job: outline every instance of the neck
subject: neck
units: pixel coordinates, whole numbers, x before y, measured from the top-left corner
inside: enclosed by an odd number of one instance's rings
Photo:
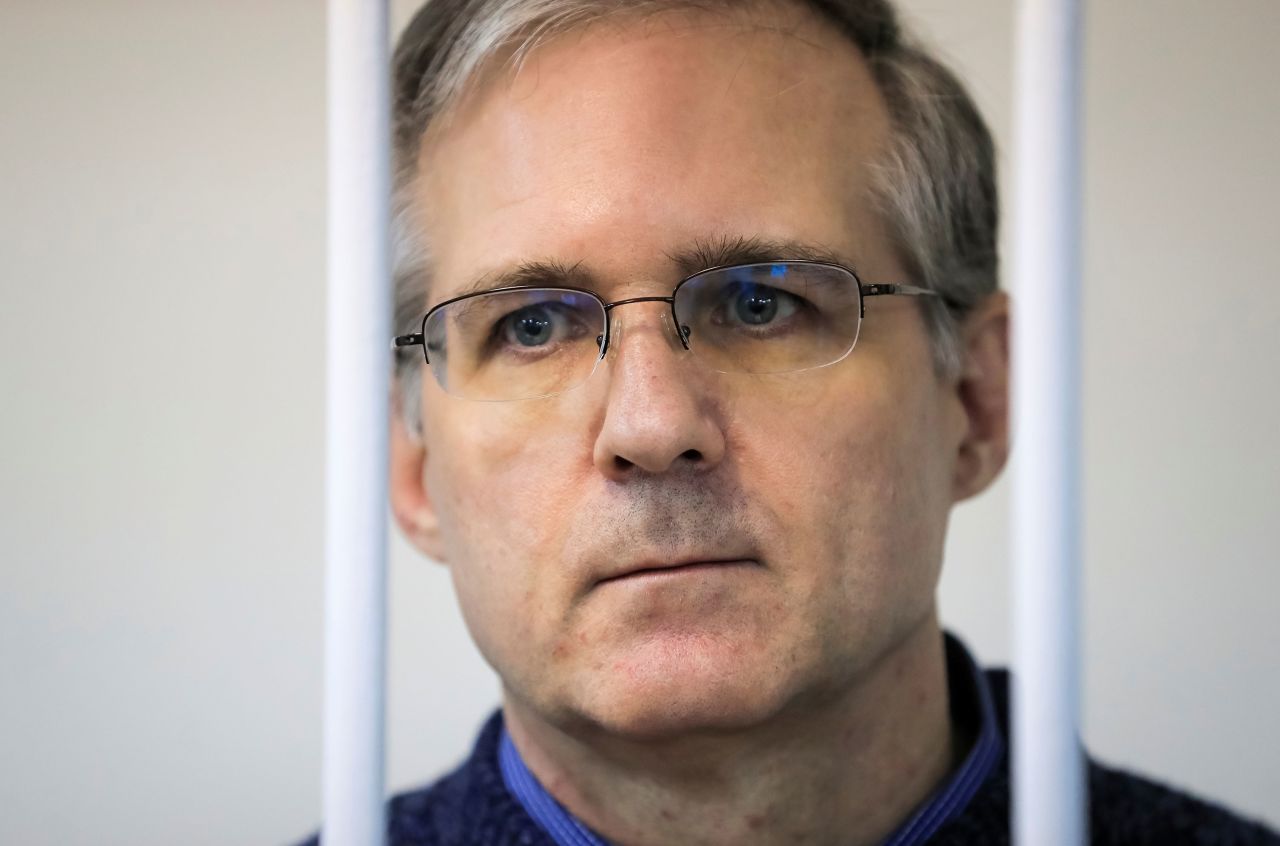
[[[671,843],[706,844],[871,844],[886,837],[930,794],[958,762],[962,745],[950,720],[944,651],[936,618],[931,615],[838,696],[792,710],[744,731],[637,743],[623,738],[575,735],[544,721],[508,694],[504,707],[507,728],[528,768],[562,806],[613,843],[634,846]]]

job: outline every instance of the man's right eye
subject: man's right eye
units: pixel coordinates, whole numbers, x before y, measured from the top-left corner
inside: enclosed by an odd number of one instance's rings
[[[546,305],[532,305],[517,310],[500,319],[495,329],[498,349],[507,349],[513,352],[544,352],[580,333],[581,328],[566,310]]]

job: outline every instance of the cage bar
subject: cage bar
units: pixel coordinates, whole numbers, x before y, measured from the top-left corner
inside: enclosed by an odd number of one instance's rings
[[[372,846],[383,842],[387,464],[390,310],[390,142],[388,10],[385,0],[328,0],[328,228],[326,502],[326,564],[323,842],[328,846]]]
[[[1013,842],[1027,846],[1078,846],[1085,841],[1083,763],[1079,737],[1079,669],[1078,638],[1080,446],[1079,81],[1081,15],[1078,0],[1022,0],[1017,32],[1013,246],[1013,378],[1015,455],[1013,462],[1013,613],[1015,650],[1013,702]]]

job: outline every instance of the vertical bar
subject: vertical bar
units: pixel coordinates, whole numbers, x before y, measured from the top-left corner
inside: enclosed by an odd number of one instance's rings
[[[1079,101],[1080,13],[1078,0],[1021,0],[1016,72],[1014,239],[1014,430],[1018,443],[1013,482],[1014,622],[1015,637],[1013,842],[1027,846],[1077,846],[1085,842],[1083,765],[1079,736],[1078,582],[1079,578]]]
[[[386,349],[390,332],[389,143],[389,50],[386,0],[328,0],[328,234],[326,516],[326,660],[322,841],[328,846],[372,846],[383,843],[384,716],[387,456],[389,365]]]

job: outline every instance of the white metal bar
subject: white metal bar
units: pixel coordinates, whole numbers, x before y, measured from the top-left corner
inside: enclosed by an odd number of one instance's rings
[[[1085,841],[1083,771],[1079,733],[1078,595],[1080,554],[1079,531],[1079,154],[1080,9],[1078,0],[1021,0],[1016,69],[1014,240],[1014,431],[1017,442],[1013,482],[1014,624],[1015,634],[1013,796],[1015,842],[1024,846],[1078,846]]]
[[[386,0],[328,0],[328,227],[326,527],[326,661],[322,840],[328,846],[372,846],[383,843],[386,514],[390,312],[389,223],[390,170],[389,49]]]

